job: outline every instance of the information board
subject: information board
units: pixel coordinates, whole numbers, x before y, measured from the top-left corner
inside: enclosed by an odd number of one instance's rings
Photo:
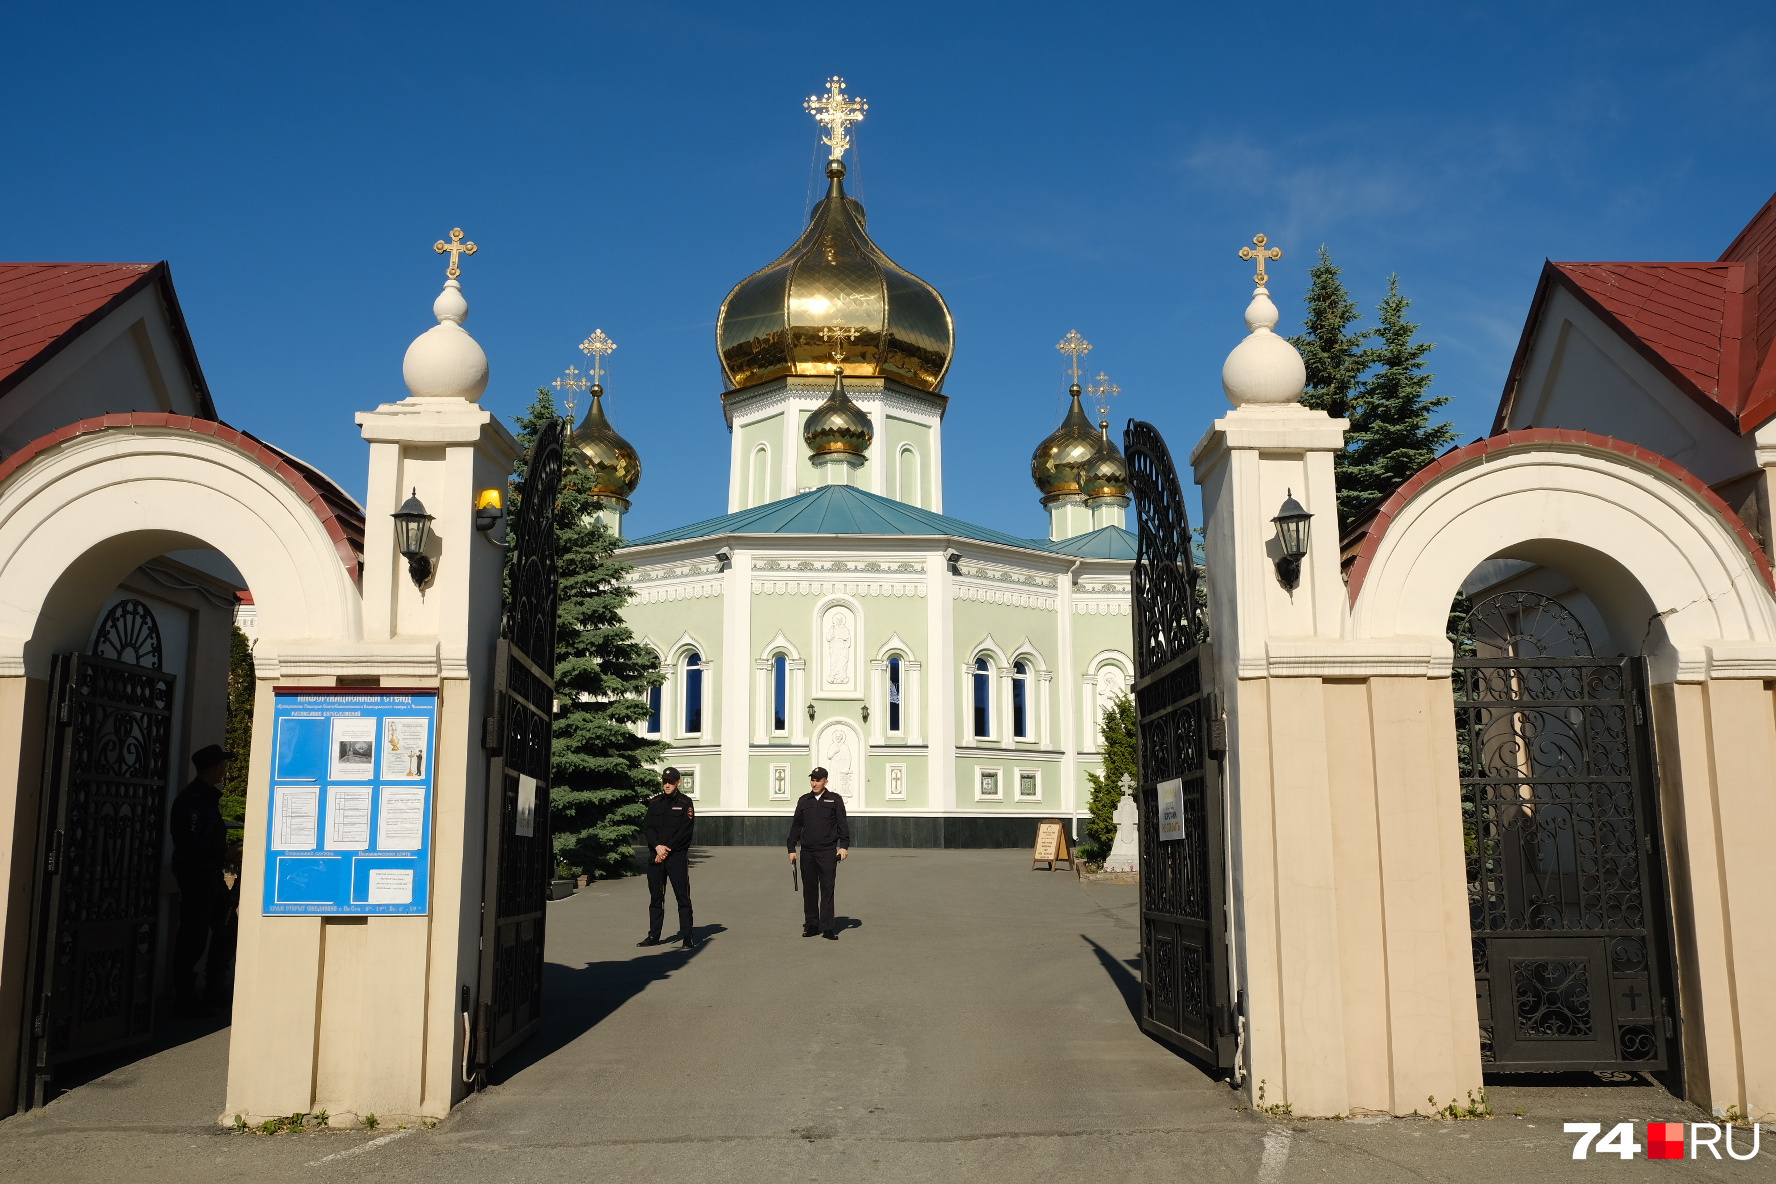
[[[1063,822],[1058,819],[1044,819],[1039,822],[1032,862],[1032,871],[1039,862],[1047,862],[1052,872],[1058,862],[1066,862],[1073,865]]]
[[[428,913],[437,700],[436,690],[283,687],[275,691],[272,770],[263,908],[264,915],[422,915]]]

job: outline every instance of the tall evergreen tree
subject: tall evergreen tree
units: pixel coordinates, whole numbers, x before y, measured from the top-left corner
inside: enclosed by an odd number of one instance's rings
[[[1113,844],[1116,830],[1114,815],[1122,796],[1121,781],[1124,775],[1138,782],[1138,718],[1132,697],[1125,693],[1112,702],[1102,718],[1100,733],[1103,772],[1087,774],[1090,790],[1088,806],[1089,814],[1085,827],[1092,858],[1100,860],[1108,856]]]
[[[1371,352],[1365,346],[1367,331],[1350,332],[1350,327],[1361,315],[1341,280],[1341,269],[1332,263],[1328,250],[1322,244],[1316,264],[1309,270],[1310,284],[1305,300],[1308,310],[1303,333],[1289,338],[1303,359],[1307,374],[1307,386],[1300,403],[1306,407],[1325,410],[1334,418],[1349,418],[1363,372],[1371,363]]]
[[[661,761],[667,745],[637,735],[632,726],[648,717],[647,691],[663,681],[654,652],[635,640],[620,611],[632,593],[623,580],[630,568],[615,556],[620,539],[594,516],[599,508],[577,450],[568,449],[555,508],[559,593],[556,662],[556,706],[550,799],[557,857],[570,871],[603,877],[626,874],[647,798],[658,789],[658,776],[646,767]],[[546,388],[518,421],[526,458],[537,434],[559,413]],[[522,497],[521,468],[514,503]]]
[[[1379,343],[1370,356],[1376,369],[1366,378],[1357,394],[1342,469],[1338,476],[1341,525],[1347,523],[1387,496],[1434,459],[1456,439],[1456,430],[1447,422],[1432,423],[1432,412],[1450,403],[1450,398],[1427,395],[1434,375],[1420,371],[1424,358],[1435,346],[1414,340],[1418,327],[1404,316],[1412,303],[1398,292],[1398,275],[1390,275],[1387,294],[1377,307],[1379,326],[1372,332]]]

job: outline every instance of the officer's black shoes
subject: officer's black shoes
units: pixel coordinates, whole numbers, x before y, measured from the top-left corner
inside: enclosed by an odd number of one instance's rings
[[[636,943],[638,947],[649,947],[664,944],[661,938],[651,935]]]
[[[698,947],[701,943],[694,933],[681,934],[678,939],[682,944],[682,948],[686,950],[692,950]]]
[[[820,931],[816,926],[804,925],[801,936],[805,938],[815,937],[820,935]]]
[[[836,932],[828,930],[821,933],[821,936],[826,939],[834,941],[838,940],[838,936]]]

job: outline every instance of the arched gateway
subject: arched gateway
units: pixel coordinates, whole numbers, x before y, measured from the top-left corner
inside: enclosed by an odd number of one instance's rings
[[[1191,457],[1204,498],[1210,610],[1229,735],[1226,768],[1233,995],[1242,1002],[1248,1087],[1300,1114],[1410,1113],[1468,1101],[1492,1069],[1659,1067],[1694,1100],[1755,1115],[1776,1109],[1776,1015],[1760,998],[1776,967],[1776,937],[1760,919],[1776,892],[1776,866],[1759,850],[1776,827],[1776,605],[1768,560],[1735,514],[1698,479],[1666,458],[1606,436],[1544,429],[1505,433],[1449,453],[1410,481],[1369,518],[1346,571],[1329,536],[1337,515],[1331,460],[1348,425],[1298,405],[1302,374],[1276,349],[1275,312],[1262,288],[1247,315],[1254,334],[1231,356],[1223,379],[1236,408],[1213,425]],[[1274,518],[1290,496],[1314,516],[1318,534],[1292,572]],[[1494,599],[1480,609],[1494,624],[1459,654],[1450,636],[1451,602],[1463,590]],[[1564,622],[1577,639],[1539,655],[1535,631],[1517,624],[1532,607]]]

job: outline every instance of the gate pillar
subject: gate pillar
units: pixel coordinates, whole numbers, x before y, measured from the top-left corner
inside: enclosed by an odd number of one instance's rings
[[[460,325],[468,312],[458,282],[451,278],[433,309],[440,323],[412,343],[403,368],[411,396],[356,416],[370,449],[362,590],[362,638],[328,652],[278,653],[274,670],[260,667],[250,776],[231,1055],[224,1124],[325,1109],[337,1126],[374,1113],[383,1124],[441,1118],[463,1094],[464,1021],[477,981],[488,769],[481,736],[502,603],[503,529],[475,529],[479,491],[504,488],[518,450],[506,428],[476,403],[487,383],[487,358]],[[272,766],[274,685],[437,688],[429,914],[414,916],[261,916]],[[414,496],[432,517],[423,564],[413,565],[399,552],[392,515]]]
[[[1356,650],[1348,639],[1349,607],[1341,570],[1333,456],[1343,448],[1347,422],[1299,405],[1306,373],[1292,346],[1272,332],[1279,314],[1261,285],[1245,315],[1251,332],[1226,360],[1222,384],[1235,409],[1214,423],[1191,454],[1203,496],[1210,619],[1226,706],[1230,929],[1245,1027],[1246,1087],[1255,1106],[1287,1106],[1296,1116],[1423,1112],[1431,1095],[1442,1105],[1480,1087],[1460,833],[1454,807],[1453,758],[1447,678],[1408,677],[1390,655]],[[1306,553],[1293,569],[1274,520],[1291,498],[1312,515]]]

